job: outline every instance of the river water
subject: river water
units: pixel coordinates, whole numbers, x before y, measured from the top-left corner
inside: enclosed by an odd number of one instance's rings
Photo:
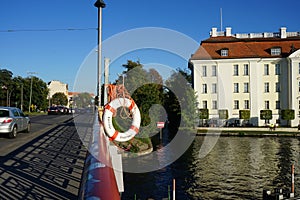
[[[280,137],[267,137],[263,138],[253,137],[220,137],[211,151],[203,158],[199,158],[199,152],[204,140],[204,136],[197,136],[188,150],[177,160],[170,165],[160,170],[147,173],[124,173],[124,177],[125,191],[122,195],[122,200],[141,199],[152,199],[159,200],[168,198],[169,192],[172,200],[172,180],[176,179],[176,199],[180,200],[217,199],[262,199],[263,189],[272,189],[277,188],[290,189],[291,171],[291,165],[295,164],[295,196],[300,197],[300,158],[300,139],[296,138]]]

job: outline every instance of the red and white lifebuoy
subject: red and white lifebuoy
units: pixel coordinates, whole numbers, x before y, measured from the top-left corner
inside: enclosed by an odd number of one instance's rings
[[[135,103],[132,99],[124,98],[117,98],[115,99],[105,106],[105,108],[103,116],[103,121],[105,132],[110,139],[110,140],[114,140],[119,142],[123,142],[127,141],[131,139],[138,133],[141,121],[140,111]],[[117,109],[121,107],[127,107],[129,110],[132,116],[133,120],[131,126],[127,131],[123,133],[116,130],[115,129],[113,125],[112,120],[114,113],[116,113]]]

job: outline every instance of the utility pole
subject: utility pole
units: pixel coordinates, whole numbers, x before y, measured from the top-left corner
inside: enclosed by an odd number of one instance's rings
[[[35,72],[27,72],[27,75],[28,73],[31,77],[31,81],[30,92],[30,96],[28,110],[30,114],[31,111],[30,109],[31,105],[32,97],[32,93],[33,79],[33,74],[38,74]]]
[[[20,107],[23,112],[23,83],[21,86],[21,107]]]
[[[101,98],[102,100],[101,93],[102,95],[101,86],[101,78],[102,70],[101,66],[102,62],[102,41],[102,8],[105,8],[106,5],[103,0],[97,0],[94,5],[94,6],[98,8],[98,51],[97,68],[97,89],[98,103],[98,107],[102,106],[101,105]]]

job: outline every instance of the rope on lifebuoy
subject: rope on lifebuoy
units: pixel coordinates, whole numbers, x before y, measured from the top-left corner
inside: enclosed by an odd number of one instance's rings
[[[113,100],[108,104],[105,107],[103,118],[103,121],[105,132],[112,142],[114,140],[119,142],[123,142],[128,141],[131,139],[138,133],[141,121],[140,111],[135,103],[132,99],[124,98],[117,98]],[[133,120],[131,126],[127,131],[123,133],[116,130],[115,129],[112,122],[112,119],[118,108],[120,108],[121,107],[127,107],[132,116]]]

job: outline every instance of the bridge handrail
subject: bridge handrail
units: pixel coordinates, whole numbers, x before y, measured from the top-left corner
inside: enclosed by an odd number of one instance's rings
[[[96,113],[95,120],[93,127],[93,132],[92,136],[87,157],[86,156],[84,171],[82,176],[82,180],[78,197],[80,199],[91,199],[112,200],[112,199],[116,200],[120,199],[120,195],[114,171],[112,167],[112,160],[111,156],[109,152],[109,148],[102,124],[98,121],[98,113]]]

